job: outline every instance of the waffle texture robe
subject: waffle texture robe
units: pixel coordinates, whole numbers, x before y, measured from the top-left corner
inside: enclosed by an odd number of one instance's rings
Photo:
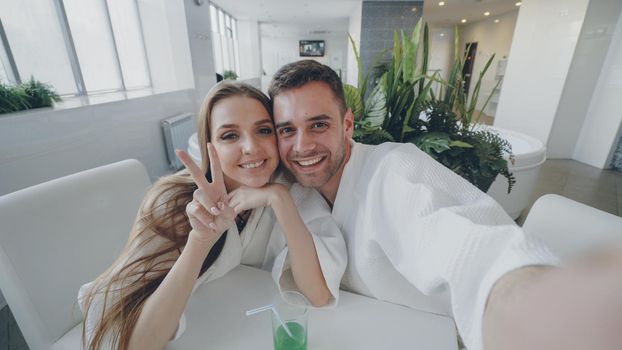
[[[344,236],[348,252],[348,263],[341,288],[361,294],[423,310],[452,316],[465,345],[471,350],[483,350],[482,324],[485,305],[490,291],[496,281],[507,272],[524,266],[557,264],[557,259],[546,248],[526,235],[494,200],[411,144],[387,143],[375,146],[352,143],[352,152],[343,172],[332,213]]]

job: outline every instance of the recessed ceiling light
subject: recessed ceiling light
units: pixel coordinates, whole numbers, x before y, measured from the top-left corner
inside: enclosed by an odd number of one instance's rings
[[[445,2],[443,1],[441,1],[437,4],[440,6],[444,6],[445,4]]]
[[[516,1],[515,6],[521,6],[522,4],[522,2],[520,1],[518,2],[517,3]]]
[[[412,7],[411,11],[414,12],[418,11],[417,10],[417,7]]]
[[[461,23],[466,23],[467,21],[467,19],[461,19]]]
[[[494,23],[498,23],[501,21],[499,19],[495,19],[494,22]]]
[[[489,16],[490,14],[489,10],[488,12],[487,10],[485,13],[484,11],[484,16]]]
[[[440,36],[443,37],[445,36],[445,33],[440,33]]]

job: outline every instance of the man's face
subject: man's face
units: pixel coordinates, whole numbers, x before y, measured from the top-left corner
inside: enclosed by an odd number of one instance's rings
[[[320,188],[332,179],[343,169],[347,144],[352,136],[353,128],[353,117],[349,109],[343,121],[342,120],[339,105],[328,85],[322,82],[311,82],[299,87],[282,92],[275,97],[273,103],[280,157],[283,163],[296,178],[299,183],[306,187]]]

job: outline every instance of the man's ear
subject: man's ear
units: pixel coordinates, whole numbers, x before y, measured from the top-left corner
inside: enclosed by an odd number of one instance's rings
[[[354,127],[354,116],[350,108],[348,108],[344,116],[343,123],[344,127],[344,131],[346,138],[346,140],[350,140],[352,138]]]

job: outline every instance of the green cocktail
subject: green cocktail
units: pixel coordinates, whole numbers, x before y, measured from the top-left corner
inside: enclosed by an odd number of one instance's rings
[[[290,337],[282,326],[278,327],[274,334],[274,350],[307,350],[307,340],[305,327],[299,323],[289,321],[291,322],[285,322],[293,337]]]

